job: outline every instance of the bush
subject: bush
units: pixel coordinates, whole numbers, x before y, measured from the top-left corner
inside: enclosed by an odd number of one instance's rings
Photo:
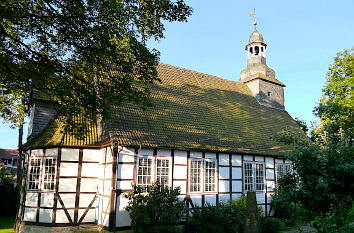
[[[188,219],[185,230],[187,232],[214,232],[218,233],[229,232],[243,232],[245,214],[246,204],[245,198],[243,195],[239,200],[235,201],[231,201],[227,203],[220,203],[215,206],[213,206],[207,203],[205,207],[195,207],[194,210],[193,215]]]
[[[17,210],[17,207],[19,198],[19,194],[18,189],[16,185],[15,172],[12,168],[9,174],[6,167],[4,166],[0,168],[0,200],[2,200],[1,207],[0,216],[10,216],[15,214]]]
[[[271,217],[263,217],[265,218],[261,218],[260,221],[261,232],[264,233],[276,233],[280,231],[281,225],[282,224],[280,219]]]
[[[125,196],[129,201],[126,210],[129,212],[132,223],[133,232],[169,232],[173,233],[183,231],[177,226],[185,214],[185,207],[184,202],[179,200],[178,196],[180,193],[180,188],[178,187],[174,189],[157,183],[147,187],[147,191],[145,194],[143,189],[133,184],[133,191],[125,194]]]

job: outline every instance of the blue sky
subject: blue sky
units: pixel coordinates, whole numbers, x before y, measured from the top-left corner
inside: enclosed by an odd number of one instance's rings
[[[354,0],[338,0],[328,1],[324,0],[270,1],[206,0],[186,0],[187,4],[194,8],[194,12],[187,23],[166,23],[165,39],[158,42],[150,41],[148,44],[150,48],[155,48],[161,52],[161,62],[186,68],[232,80],[238,81],[241,70],[246,67],[247,57],[245,46],[253,29],[253,18],[249,18],[249,13],[256,9],[257,30],[262,33],[267,46],[267,65],[275,70],[277,79],[287,85],[285,89],[285,103],[286,109],[292,117],[300,117],[308,122],[316,120],[312,111],[320,97],[325,80],[327,70],[337,52],[354,47]],[[7,125],[0,122],[0,148],[17,148],[17,130],[11,130]],[[24,139],[27,135],[27,124],[25,130]]]

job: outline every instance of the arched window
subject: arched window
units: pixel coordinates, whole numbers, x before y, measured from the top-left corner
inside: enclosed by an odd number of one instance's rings
[[[251,57],[253,54],[253,48],[251,46],[249,50]]]
[[[259,55],[259,47],[257,45],[255,48],[255,54],[256,56]]]

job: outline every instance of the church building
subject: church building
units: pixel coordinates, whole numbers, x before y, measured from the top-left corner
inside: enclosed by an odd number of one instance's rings
[[[125,209],[128,200],[123,197],[123,193],[132,190],[132,183],[145,187],[157,181],[171,187],[181,187],[181,200],[188,200],[189,204],[202,206],[207,203],[214,204],[231,199],[236,199],[250,191],[256,191],[257,202],[266,214],[270,213],[270,201],[280,173],[291,168],[291,164],[283,156],[293,148],[278,143],[271,138],[280,131],[298,126],[285,109],[284,92],[285,85],[276,79],[275,72],[266,65],[266,55],[267,45],[264,41],[262,34],[258,32],[254,22],[254,29],[246,46],[247,58],[247,67],[241,72],[239,81],[233,81],[187,69],[161,63],[157,67],[159,77],[163,82],[151,85],[152,107],[143,110],[132,104],[112,108],[113,114],[111,118],[89,126],[82,138],[75,137],[75,127],[66,127],[57,117],[52,103],[38,93],[33,96],[25,161],[25,191],[18,214],[23,232],[35,226],[48,227],[76,227],[83,224],[96,224],[108,230],[128,230],[131,224],[129,214]],[[76,116],[75,122],[86,121],[82,117]]]

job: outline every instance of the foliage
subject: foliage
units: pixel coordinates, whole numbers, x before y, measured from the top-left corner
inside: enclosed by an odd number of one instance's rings
[[[185,214],[185,206],[184,202],[178,199],[178,195],[180,195],[180,188],[178,187],[174,189],[158,183],[147,187],[147,192],[145,193],[143,188],[133,184],[133,191],[126,193],[125,196],[129,201],[126,209],[129,213],[131,218],[133,231],[136,232],[178,232],[181,230],[177,226]]]
[[[308,133],[309,128],[308,127],[305,120],[301,119],[297,117],[296,116],[295,120],[298,125],[302,130],[303,131],[306,133]]]
[[[10,215],[12,216],[0,217],[0,233],[10,233],[14,232],[14,228],[13,228],[15,220],[15,215]]]
[[[353,114],[354,106],[353,102],[354,72],[354,49],[338,53],[335,58],[335,62],[331,65],[327,74],[327,83],[323,90],[323,95],[319,104],[314,111],[320,118],[320,125],[312,131],[311,140],[303,135],[288,130],[280,133],[276,138],[282,142],[294,145],[294,151],[286,155],[292,161],[296,174],[280,178],[280,186],[277,188],[273,203],[280,216],[292,221],[301,219],[300,215],[308,220],[315,220],[315,226],[319,228],[328,229],[335,226],[339,228],[344,225],[350,228],[352,224],[347,222],[352,206],[352,195],[354,191],[354,172],[353,123]]]
[[[265,217],[260,219],[261,233],[275,233],[279,232],[281,227],[281,223],[280,219],[271,217]]]
[[[230,201],[229,203],[225,203],[221,202],[214,206],[207,203],[204,207],[195,207],[194,210],[193,215],[188,219],[185,230],[187,232],[241,232],[243,231],[245,215],[246,205],[246,199],[243,195],[241,198],[236,201]]]
[[[186,21],[192,12],[191,8],[185,4],[183,0],[122,0],[118,1],[80,0],[75,1],[67,0],[2,0],[0,4],[0,116],[6,121],[17,126],[25,111],[24,107],[30,102],[30,92],[35,89],[47,99],[61,102],[61,114],[71,114],[81,113],[88,117],[95,118],[97,113],[105,117],[109,116],[109,106],[116,106],[128,101],[132,101],[144,107],[149,106],[149,94],[148,85],[158,80],[156,70],[159,54],[155,49],[151,50],[146,47],[146,41],[151,38],[158,40],[164,37],[164,21]]]
[[[19,195],[18,189],[16,185],[15,173],[14,169],[11,169],[8,173],[6,166],[4,166],[0,168],[0,200],[2,200],[1,207],[0,216],[8,216],[13,215],[16,213]]]

